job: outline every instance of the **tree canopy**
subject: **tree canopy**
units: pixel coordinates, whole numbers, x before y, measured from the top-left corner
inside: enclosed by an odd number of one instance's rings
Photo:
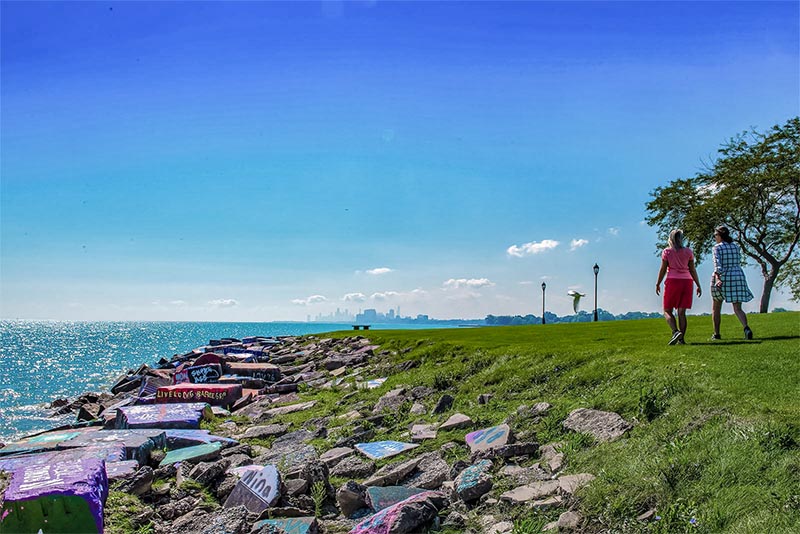
[[[656,188],[651,194],[652,198],[646,205],[649,215],[646,222],[657,229],[663,246],[670,231],[681,227],[699,262],[710,250],[714,243],[714,228],[722,223],[728,226],[735,241],[740,247],[746,260],[760,266],[764,281],[759,311],[767,313],[772,290],[776,287],[788,287],[794,300],[800,300],[800,253],[797,245],[800,238],[800,117],[795,117],[762,133],[752,129],[732,138],[719,149],[717,158],[703,171],[693,177],[676,179],[665,186]]]

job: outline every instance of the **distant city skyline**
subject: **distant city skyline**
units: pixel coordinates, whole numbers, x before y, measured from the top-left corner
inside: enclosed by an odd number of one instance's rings
[[[8,319],[257,321],[302,321],[346,309],[401,309],[404,316],[446,318],[541,314],[542,280],[547,282],[547,311],[563,316],[572,314],[571,288],[587,294],[583,310],[591,308],[595,262],[600,265],[598,305],[611,313],[660,310],[662,300],[653,292],[659,265],[655,231],[643,223],[651,190],[674,179],[696,175],[726,140],[751,126],[763,130],[800,113],[800,7],[797,2],[201,2],[3,2],[0,34],[0,317]],[[774,293],[770,307],[799,308],[784,292]],[[750,287],[760,296],[762,280],[758,269],[747,268]],[[708,291],[694,303],[693,314],[711,311]],[[712,269],[708,258],[697,269],[706,289]]]

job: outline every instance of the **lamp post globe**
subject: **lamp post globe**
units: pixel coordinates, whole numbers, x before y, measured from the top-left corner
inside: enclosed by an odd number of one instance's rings
[[[542,324],[545,324],[545,297],[546,283],[542,282],[541,286],[542,290]]]
[[[593,271],[595,276],[595,293],[594,310],[593,321],[596,322],[598,321],[598,313],[597,296],[598,294],[597,283],[599,271],[600,270],[599,266],[596,262],[593,267]]]

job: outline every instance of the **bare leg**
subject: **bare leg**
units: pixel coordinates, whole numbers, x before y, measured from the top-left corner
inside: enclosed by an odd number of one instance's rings
[[[664,316],[667,323],[671,329],[672,333],[678,330],[676,324],[676,320],[673,313],[673,310],[668,310],[670,311],[665,310],[664,312]]]
[[[720,325],[721,315],[722,301],[716,300],[712,300],[712,318],[715,336],[720,334]]]
[[[748,327],[748,323],[746,314],[742,308],[742,303],[734,302],[736,303],[732,303],[733,309],[735,314],[744,328]]]
[[[685,335],[687,327],[686,308],[678,308],[677,310],[678,314],[678,318],[679,330]]]

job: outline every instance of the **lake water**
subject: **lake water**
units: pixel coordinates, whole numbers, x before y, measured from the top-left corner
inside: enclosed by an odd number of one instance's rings
[[[119,375],[144,363],[152,365],[162,357],[170,358],[173,354],[184,353],[213,339],[225,337],[300,335],[347,329],[350,325],[318,323],[222,323],[200,322],[68,322],[0,321],[0,360],[2,367],[0,374],[0,441],[8,441],[26,434],[74,421],[75,413],[59,418],[48,417],[45,406],[56,397],[74,397],[86,391],[106,391]],[[388,325],[372,325],[374,329],[406,329],[433,328],[437,326],[392,324]]]

